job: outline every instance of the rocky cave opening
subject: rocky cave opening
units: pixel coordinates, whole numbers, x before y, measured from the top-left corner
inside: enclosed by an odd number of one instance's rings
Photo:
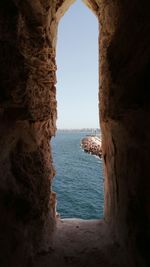
[[[83,0],[95,13],[101,26],[101,32],[99,37],[100,61],[100,74],[99,97],[101,102],[100,109],[100,119],[103,138],[104,170],[105,172],[104,219],[100,221],[62,220],[57,220],[55,210],[55,195],[51,189],[52,180],[55,173],[52,162],[51,149],[49,142],[56,131],[56,64],[55,60],[56,50],[57,27],[60,19],[74,0],[4,0],[0,4],[0,82],[1,86],[0,95],[0,210],[0,266],[5,267],[57,267],[61,266],[68,267],[76,266],[101,267],[111,266],[122,267],[148,267],[150,260],[149,254],[150,196],[150,166],[149,162],[150,148],[150,78],[150,18],[149,14],[150,6],[149,0],[142,1],[136,0]]]

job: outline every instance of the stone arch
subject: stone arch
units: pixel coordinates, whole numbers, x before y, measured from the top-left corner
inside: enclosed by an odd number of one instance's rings
[[[52,234],[52,225],[55,220],[53,214],[55,197],[51,192],[50,186],[54,172],[50,150],[49,140],[55,133],[56,128],[55,123],[57,114],[56,110],[55,87],[56,82],[55,71],[56,67],[55,60],[55,47],[57,24],[56,13],[64,1],[34,0],[29,1],[8,0],[0,2],[0,58],[2,67],[0,71],[1,82],[0,101],[0,146],[1,150],[0,163],[0,173],[1,177],[0,188],[0,210],[2,215],[0,221],[0,254],[1,266],[34,266],[33,260],[44,252],[53,253]],[[98,260],[97,265],[101,263],[105,266],[149,266],[149,253],[148,249],[149,239],[148,235],[150,218],[149,205],[149,183],[150,169],[149,165],[150,143],[149,133],[150,129],[149,65],[150,51],[149,47],[150,39],[150,20],[149,15],[150,5],[149,0],[145,0],[142,4],[139,0],[125,1],[89,0],[87,4],[97,8],[98,18],[101,24],[100,45],[100,72],[101,124],[103,136],[103,147],[105,171],[106,175],[105,184],[105,220],[97,225],[96,235],[105,242],[105,246],[100,242],[97,251],[93,250],[94,245],[80,258],[79,263],[87,262],[85,258]],[[54,253],[49,261],[53,262],[56,255]],[[91,223],[88,229],[96,229]],[[68,256],[68,264],[74,260]],[[88,262],[89,266],[93,266],[93,262]],[[111,256],[108,260],[108,250]],[[51,232],[48,236],[49,228]]]
[[[58,6],[58,8],[56,12],[56,16],[58,22],[65,13],[71,5],[71,4],[75,2],[77,0],[68,0],[64,1],[61,1]],[[94,0],[82,0],[83,3],[85,3],[85,5],[91,9],[96,15],[98,15],[98,11],[99,7],[96,1]]]

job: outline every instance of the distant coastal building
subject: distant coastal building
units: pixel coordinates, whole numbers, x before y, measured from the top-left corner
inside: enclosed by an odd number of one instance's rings
[[[100,133],[100,129],[98,128],[78,128],[80,129],[74,128],[58,128],[57,131],[60,132],[89,132],[91,134],[92,132],[92,135],[96,135]]]

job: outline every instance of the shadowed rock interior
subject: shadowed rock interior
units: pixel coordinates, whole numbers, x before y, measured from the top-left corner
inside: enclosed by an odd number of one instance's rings
[[[85,3],[97,17],[101,26],[99,41],[100,58],[99,68],[100,86],[99,84],[100,117],[102,133],[102,144],[105,174],[105,196],[104,221],[57,220],[55,210],[56,194],[50,189],[55,172],[53,165],[50,141],[56,130],[57,107],[56,96],[56,52],[57,30],[59,21],[74,0],[1,0],[0,5],[0,89],[0,213],[0,266],[4,267],[79,266],[94,267],[92,266],[144,267],[149,266],[150,260],[148,248],[149,244],[150,207],[150,166],[149,162],[150,148],[150,42],[150,2],[134,0],[84,0]]]

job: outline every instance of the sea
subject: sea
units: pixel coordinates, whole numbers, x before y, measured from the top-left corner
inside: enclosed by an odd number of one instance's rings
[[[103,165],[103,161],[99,158],[90,154],[85,153],[80,146],[81,139],[85,137],[90,132],[88,131],[58,130],[56,136],[52,140],[52,145],[53,163],[56,171],[56,175],[53,180],[53,184],[52,188],[57,194],[57,211],[61,218],[69,218],[92,219],[98,219],[103,218],[104,196],[104,186]]]

